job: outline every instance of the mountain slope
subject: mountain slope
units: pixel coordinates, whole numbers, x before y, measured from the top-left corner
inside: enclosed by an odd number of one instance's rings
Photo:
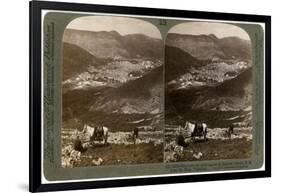
[[[237,37],[227,37],[220,39],[218,42],[219,47],[224,51],[225,57],[226,58],[233,58],[233,57],[241,59],[251,59],[251,45],[250,41],[244,40]]]
[[[65,80],[83,72],[87,71],[89,66],[91,65],[100,66],[98,65],[102,65],[105,63],[103,61],[95,57],[85,50],[79,46],[67,43],[63,43],[63,80]]]
[[[162,41],[158,39],[152,38],[142,34],[131,34],[122,37],[122,42],[123,46],[127,49],[131,57],[136,57],[155,58],[159,60],[162,60],[164,51],[163,46],[163,41]]]
[[[165,81],[166,83],[186,73],[187,72],[189,72],[192,67],[198,67],[204,64],[186,52],[179,48],[170,46],[166,46],[165,49]]]

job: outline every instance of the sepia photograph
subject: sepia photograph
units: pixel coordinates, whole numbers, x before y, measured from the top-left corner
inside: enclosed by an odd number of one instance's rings
[[[252,151],[253,130],[252,117],[253,83],[253,71],[251,41],[246,31],[234,24],[203,22],[184,22],[174,26],[169,30],[165,43],[165,139],[164,156],[165,162],[212,160],[239,159],[251,159]]]
[[[30,183],[32,192],[147,185],[266,177],[271,176],[271,124],[270,120],[271,58],[271,16],[147,8],[32,1],[30,7],[30,130],[29,134],[30,140]]]
[[[125,17],[105,16],[86,16],[75,19],[68,24],[63,35],[62,112],[61,145],[61,163],[64,168],[83,167],[106,165],[115,165],[153,163],[163,162],[163,142],[164,138],[163,101],[164,89],[163,78],[164,46],[160,31],[152,24],[143,20]]]

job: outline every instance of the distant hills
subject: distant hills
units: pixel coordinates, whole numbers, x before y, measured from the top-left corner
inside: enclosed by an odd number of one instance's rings
[[[215,58],[224,59],[238,59],[247,60],[251,59],[251,48],[250,41],[242,39],[238,37],[227,37],[219,39],[214,34],[206,35],[188,35],[184,34],[169,33],[165,41],[166,45],[179,48],[188,53],[194,57],[201,60],[211,60]]]
[[[229,37],[220,39],[213,35],[203,35],[195,36],[191,35],[171,34],[167,36],[165,48],[162,40],[153,38],[141,34],[121,35],[115,31],[108,32],[104,31],[100,32],[95,32],[67,29],[64,34],[63,53],[63,81],[69,80],[69,84],[78,85],[82,86],[67,90],[64,94],[64,112],[68,112],[69,117],[82,115],[91,112],[96,113],[101,112],[107,114],[117,113],[118,114],[149,114],[155,116],[160,113],[163,113],[164,105],[164,91],[165,93],[165,111],[176,111],[180,113],[192,110],[202,110],[237,111],[251,108],[252,90],[252,68],[243,69],[231,79],[211,85],[199,86],[182,89],[164,89],[170,81],[175,80],[188,73],[195,77],[194,69],[199,69],[210,63],[214,58],[239,60],[251,60],[251,54],[250,42],[236,37]],[[95,87],[93,82],[100,82],[106,84],[99,84]],[[91,85],[86,89],[82,89],[84,84]],[[217,73],[216,69],[210,73]],[[114,83],[109,84],[110,81]]]
[[[237,111],[251,109],[252,91],[252,67],[242,65],[240,61],[247,61],[251,59],[251,55],[250,42],[236,37],[229,37],[220,39],[213,35],[200,35],[196,36],[192,35],[170,34],[166,38],[165,57],[165,111],[170,112],[177,111],[176,114],[180,114],[192,110],[207,111],[211,110],[226,111]],[[208,83],[211,77],[219,76],[221,70],[227,70],[225,69],[234,70],[225,73],[225,77],[219,82]],[[179,81],[185,77],[190,77],[183,81],[189,82],[190,86],[181,88],[179,85],[187,83]],[[232,64],[227,64],[223,60],[230,60],[237,61]],[[219,58],[220,62],[211,62],[215,58]],[[198,86],[200,81],[203,86]],[[196,81],[197,86],[192,86]],[[233,77],[228,76],[233,73]]]
[[[108,32],[104,31],[99,32],[95,32],[66,29],[63,41],[63,62],[64,98],[63,96],[64,117],[82,116],[91,113],[100,113],[110,114],[114,113],[125,114],[151,114],[155,116],[163,111],[163,102],[160,101],[163,99],[163,59],[164,49],[163,40],[152,38],[142,34],[132,34],[123,36],[115,31]],[[99,82],[105,84],[96,84]]]
[[[63,40],[64,42],[74,44],[82,48],[87,51],[91,54],[99,58],[150,58],[162,60],[164,51],[163,46],[163,42],[161,39],[157,39],[141,34],[133,34],[122,36],[118,32],[114,31],[106,32],[108,31],[102,31],[98,32],[77,30],[71,29],[66,29],[64,35]]]

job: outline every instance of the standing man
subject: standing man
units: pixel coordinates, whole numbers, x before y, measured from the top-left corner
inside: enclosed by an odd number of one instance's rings
[[[87,150],[87,148],[84,148],[80,139],[78,135],[77,135],[75,140],[74,143],[74,150],[78,151],[82,153],[86,152]]]

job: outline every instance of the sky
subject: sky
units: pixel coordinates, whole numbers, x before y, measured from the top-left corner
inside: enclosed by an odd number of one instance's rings
[[[138,19],[126,17],[110,16],[84,16],[86,17],[82,17],[75,19],[68,24],[67,28],[82,30],[91,31],[116,31],[122,35],[141,33],[151,37],[161,39],[161,35],[158,29],[153,25],[148,22]]]
[[[239,27],[231,24],[218,23],[206,22],[186,22],[177,25],[173,27],[169,30],[169,33],[176,33],[183,34],[196,35],[207,34],[205,35],[213,34],[220,38],[228,37],[232,36],[236,36],[246,40],[250,39],[246,31]]]

